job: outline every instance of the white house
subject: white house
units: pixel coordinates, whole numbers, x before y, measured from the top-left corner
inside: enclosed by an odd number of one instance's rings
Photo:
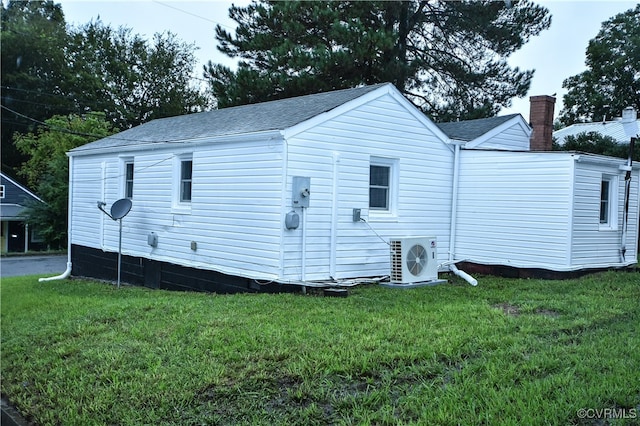
[[[111,204],[121,198],[132,198],[133,209],[122,221],[123,280],[153,287],[231,291],[276,288],[281,285],[388,276],[393,266],[394,243],[410,237],[424,237],[430,257],[420,254],[412,259],[414,266],[427,263],[429,271],[448,270],[457,261],[565,271],[579,268],[627,266],[636,262],[638,222],[638,168],[634,169],[626,258],[620,259],[622,201],[618,189],[623,187],[622,160],[582,155],[526,152],[531,129],[520,115],[467,122],[466,133],[455,124],[437,126],[388,83],[156,120],[70,151],[70,255],[67,274],[114,279],[118,246],[118,225],[97,209],[96,202]],[[567,218],[563,225],[548,222],[547,238],[541,238],[541,226],[530,226],[531,221],[545,222],[557,215]],[[509,230],[519,222],[521,245],[515,244]],[[553,239],[558,261],[548,260],[549,241]],[[607,200],[601,199],[600,184],[609,181]],[[607,208],[608,222],[602,222],[601,208]],[[595,245],[583,255],[581,243]],[[559,181],[547,173],[558,168]]]
[[[553,136],[559,145],[564,145],[565,141],[568,136],[576,136],[583,133],[589,133],[593,132],[613,138],[617,142],[621,144],[628,144],[631,137],[640,137],[640,120],[637,116],[637,111],[632,107],[627,107],[622,112],[622,116],[611,120],[602,119],[604,121],[588,123],[577,123],[558,130],[553,132]]]
[[[0,171],[0,250],[2,253],[11,252],[22,252],[42,250],[46,248],[40,235],[26,220],[25,211],[30,203],[43,203],[42,199],[7,173]]]

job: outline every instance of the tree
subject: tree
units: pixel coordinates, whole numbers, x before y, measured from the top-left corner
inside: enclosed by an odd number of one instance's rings
[[[66,152],[74,148],[114,133],[112,125],[106,121],[104,115],[96,113],[84,115],[56,116],[45,121],[46,127],[40,127],[36,132],[18,136],[16,142],[18,149],[30,159],[23,164],[19,172],[36,191],[45,203],[34,203],[28,206],[26,213],[28,222],[37,228],[48,245],[53,248],[66,248],[67,231],[68,195],[68,182],[69,172]]]
[[[0,78],[2,89],[2,106],[19,112],[23,115],[12,114],[6,110],[2,110],[2,151],[3,163],[16,166],[26,159],[15,148],[12,142],[12,138],[15,132],[26,133],[34,130],[36,123],[24,116],[42,121],[54,115],[68,113],[73,107],[73,103],[66,95],[61,84],[66,79],[67,65],[65,53],[68,42],[64,18],[60,5],[56,4],[50,1],[10,1],[7,5],[2,7],[1,28],[1,65]]]
[[[98,20],[89,23],[71,32],[71,44],[68,50],[68,56],[74,83],[70,95],[82,102],[78,107],[103,112],[120,130],[138,125],[153,119],[190,113],[203,110],[207,104],[207,100],[197,85],[192,84],[192,73],[195,64],[194,45],[182,42],[172,33],[155,34],[151,44],[125,27],[114,29]]]
[[[551,24],[547,10],[528,1],[498,2],[493,1],[457,2],[436,0],[391,2],[381,1],[302,2],[255,0],[248,7],[230,7],[230,17],[238,23],[234,36],[217,25],[216,34],[221,52],[241,60],[237,71],[209,62],[205,72],[219,107],[256,102],[380,82],[391,82],[417,105],[436,119],[474,118],[496,114],[503,107],[509,106],[512,97],[525,96],[534,72],[509,67],[505,61],[508,56]]]
[[[633,106],[636,110],[640,110],[640,4],[635,7],[604,22],[597,36],[589,42],[586,52],[586,62],[587,70],[577,75],[567,78],[562,85],[569,91],[563,98],[564,107],[560,114],[559,119],[565,126],[581,122],[591,122],[600,120],[604,117],[616,117],[626,106]]]
[[[585,132],[575,135],[567,136],[565,142],[562,146],[554,142],[553,147],[554,150],[574,151],[590,153],[623,158],[628,158],[629,152],[629,144],[620,144],[614,139],[596,132]],[[632,158],[634,162],[640,161],[640,144],[635,144]]]
[[[48,1],[11,1],[3,8],[2,21],[2,161],[15,168],[28,159],[14,147],[14,135],[32,132],[45,120],[55,115],[82,114],[92,111],[102,112],[121,130],[158,118],[200,111],[209,104],[199,85],[193,84],[192,75],[196,61],[194,54],[195,46],[179,41],[173,33],[156,34],[151,42],[123,27],[116,30],[98,20],[76,28],[66,27],[61,6]]]

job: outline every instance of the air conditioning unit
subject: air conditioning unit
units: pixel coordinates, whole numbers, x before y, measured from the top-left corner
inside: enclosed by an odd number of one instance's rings
[[[390,280],[391,284],[404,284],[433,281],[438,279],[438,271],[437,242],[435,237],[414,237],[410,238],[394,239],[390,240],[391,267]]]

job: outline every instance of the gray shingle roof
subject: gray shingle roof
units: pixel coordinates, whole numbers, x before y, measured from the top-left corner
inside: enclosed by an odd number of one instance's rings
[[[273,101],[227,108],[206,112],[178,116],[154,120],[122,132],[76,148],[71,151],[75,153],[93,149],[129,146],[174,141],[182,141],[208,137],[226,136],[273,130],[283,130],[305,121],[379,88],[389,83],[380,84],[321,93]]]
[[[471,120],[461,121],[457,122],[437,123],[436,124],[449,138],[464,141],[471,141],[483,135],[498,126],[510,120],[519,114],[509,114],[511,115]]]

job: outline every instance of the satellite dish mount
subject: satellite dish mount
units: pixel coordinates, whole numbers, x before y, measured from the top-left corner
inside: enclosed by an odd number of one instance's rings
[[[119,221],[119,236],[117,278],[117,288],[120,288],[121,268],[121,257],[122,235],[122,219],[130,212],[132,205],[132,201],[127,198],[117,200],[111,207],[110,213],[104,210],[105,202],[99,201],[97,203],[97,207],[114,221]]]

